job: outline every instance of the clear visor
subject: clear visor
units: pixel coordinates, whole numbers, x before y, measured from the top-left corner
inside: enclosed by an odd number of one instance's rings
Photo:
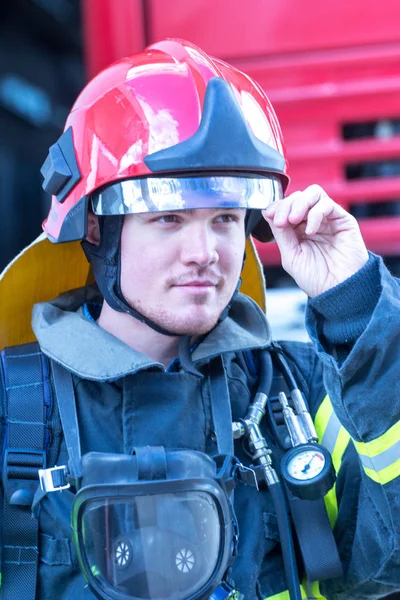
[[[123,594],[124,598],[135,600],[180,600],[193,597],[211,578],[216,568],[221,547],[222,534],[218,508],[212,495],[198,490],[171,494],[150,495],[127,498],[113,498],[89,501],[84,510],[81,526],[80,545],[86,567],[91,573],[92,585],[107,596],[110,592]]]
[[[254,176],[229,176],[182,177],[149,177],[125,180],[115,183],[92,195],[92,207],[95,214],[100,215],[112,215],[131,214],[151,212],[164,212],[205,208],[239,208],[260,210],[265,208],[272,202],[279,200],[284,197],[281,181],[277,176],[262,177]]]

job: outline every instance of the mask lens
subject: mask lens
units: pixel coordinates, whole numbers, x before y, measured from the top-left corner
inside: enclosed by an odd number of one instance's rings
[[[222,544],[220,520],[217,504],[212,495],[198,490],[168,494],[138,496],[127,499],[115,498],[90,501],[85,503],[82,516],[80,542],[83,560],[90,579],[95,588],[106,593],[112,590],[121,594],[128,599],[153,600],[181,600],[195,595],[211,578],[217,566]]]

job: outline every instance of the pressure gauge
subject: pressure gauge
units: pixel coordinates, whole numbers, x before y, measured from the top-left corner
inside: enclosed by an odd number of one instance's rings
[[[302,444],[291,449],[283,456],[281,463],[281,474],[291,492],[296,496],[303,499],[311,500],[315,500],[324,496],[333,486],[336,478],[330,453],[326,448],[319,444],[313,443]]]

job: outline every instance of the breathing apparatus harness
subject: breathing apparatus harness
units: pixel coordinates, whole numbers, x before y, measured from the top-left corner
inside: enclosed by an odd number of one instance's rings
[[[103,600],[239,600],[242,596],[229,577],[238,545],[238,530],[233,505],[233,491],[237,484],[269,487],[276,513],[286,578],[291,600],[300,600],[301,596],[291,520],[296,531],[306,573],[310,581],[332,578],[341,574],[340,561],[322,498],[334,485],[335,475],[329,453],[320,445],[306,404],[280,347],[272,341],[271,346],[259,353],[259,384],[257,393],[244,419],[232,424],[229,395],[222,356],[211,361],[211,405],[218,450],[216,457],[188,450],[169,450],[162,447],[135,447],[130,455],[91,453],[81,456],[79,433],[71,374],[53,361],[52,372],[56,397],[69,457],[68,465],[45,468],[45,460],[38,461],[41,490],[31,497],[36,482],[29,481],[28,490],[8,478],[8,467],[3,470],[3,485],[11,507],[11,521],[19,507],[37,506],[47,493],[72,487],[76,492],[71,518],[73,539],[82,572],[96,596]],[[108,303],[117,310],[127,312],[164,335],[177,335],[162,328],[133,309],[122,295],[120,284],[120,243],[123,220],[122,216],[100,217],[101,239],[100,247],[83,241],[84,249],[93,266],[100,290]],[[181,366],[190,373],[200,376],[191,361],[188,336],[182,336],[179,351]],[[242,439],[252,462],[250,466],[244,466],[234,456],[233,439]],[[260,425],[266,412],[266,429],[271,439],[278,443],[283,454],[280,465],[276,468],[276,452],[272,450]],[[287,391],[271,389],[273,365],[282,373]],[[261,213],[250,209],[246,218],[246,235],[253,227]],[[231,300],[219,321],[227,316],[231,303],[239,288],[239,281]],[[13,436],[12,418],[8,424],[8,439]],[[2,600],[8,600],[6,583],[2,590]],[[22,459],[20,448],[14,449],[20,464]],[[17,404],[23,404],[20,393]]]
[[[23,506],[37,506],[46,493],[71,488],[76,492],[71,516],[72,536],[82,573],[96,596],[103,600],[237,600],[243,598],[230,579],[230,572],[238,546],[238,530],[233,505],[233,490],[239,484],[267,486],[270,490],[277,517],[286,577],[291,600],[301,600],[301,595],[289,511],[293,519],[307,574],[311,581],[340,575],[340,561],[321,497],[334,485],[335,477],[329,453],[320,445],[307,406],[279,347],[273,343],[259,355],[261,375],[257,393],[244,419],[232,424],[229,395],[222,357],[213,359],[211,369],[211,405],[218,450],[216,457],[189,450],[169,450],[162,447],[137,447],[128,455],[91,452],[81,457],[79,431],[71,374],[53,361],[52,370],[56,398],[69,457],[68,465],[38,469],[41,491],[35,493],[31,504],[32,481],[29,485],[29,493],[16,498],[14,482],[12,495],[14,507],[22,498]],[[115,310],[126,312],[164,335],[177,335],[164,329],[131,307],[122,294],[120,283],[121,256],[120,243],[124,216],[99,216],[101,242],[99,247],[84,240],[82,245],[93,267],[100,290],[106,300]],[[273,437],[285,452],[279,468],[274,467],[272,452],[260,427],[265,411]],[[282,373],[289,389],[292,407],[285,392],[278,392],[279,406],[270,401],[273,368],[272,361]],[[181,364],[187,372],[201,376],[192,363],[189,350],[190,336],[182,336],[178,352]],[[249,467],[243,465],[234,457],[233,440],[242,438],[253,463]],[[310,534],[309,508],[324,523],[322,540],[316,542],[316,535]],[[251,209],[245,217],[246,236],[252,230],[262,213]],[[316,566],[315,554],[322,545],[327,560]],[[219,322],[226,317],[240,286],[239,281],[230,302],[220,317]],[[2,591],[4,600],[8,600],[6,584]]]
[[[146,579],[140,578],[146,565],[137,561],[133,565],[131,557],[143,556],[157,558],[152,540],[157,540],[160,547],[176,549],[168,565],[175,564],[175,574],[195,573],[193,557],[210,557],[207,570],[202,579],[191,580],[180,596],[166,596],[173,598],[222,600],[242,598],[228,575],[238,547],[238,533],[233,507],[233,489],[237,484],[266,485],[270,490],[277,517],[287,582],[291,600],[301,599],[291,522],[296,532],[307,577],[311,581],[341,576],[340,561],[322,497],[335,481],[329,454],[315,442],[317,438],[305,403],[280,347],[274,343],[259,354],[260,379],[257,393],[244,419],[227,426],[232,420],[229,397],[222,359],[213,360],[211,378],[211,404],[218,454],[213,458],[198,452],[157,448],[136,448],[131,455],[107,455],[95,452],[81,457],[74,393],[70,373],[52,361],[50,374],[48,361],[36,343],[4,350],[2,356],[8,414],[3,467],[4,511],[2,600],[11,600],[16,597],[35,599],[38,553],[38,518],[31,518],[31,511],[47,493],[69,487],[77,489],[76,501],[72,515],[73,537],[84,572],[99,598],[136,598],[122,591],[126,583],[119,568],[127,575],[130,568],[136,568],[136,573],[130,572],[132,581],[141,581],[143,593],[140,598],[159,598],[157,585],[166,584],[170,589],[176,579],[157,580],[151,596]],[[47,425],[52,394],[49,382],[52,377],[70,460],[68,465],[46,468],[46,455],[50,453],[49,462],[54,465],[54,445],[61,433],[51,425],[55,438],[51,443]],[[243,438],[253,462],[250,466],[241,465],[233,455],[233,440]],[[264,425],[271,439],[278,442],[283,456],[280,465],[264,434]],[[272,362],[283,375],[284,383],[274,384]],[[121,590],[104,592],[113,574]],[[214,527],[204,530],[201,517],[205,513]],[[136,544],[141,524],[147,544]],[[23,373],[25,386],[13,386],[12,381],[20,381]],[[22,566],[16,561],[16,556],[27,557]],[[38,489],[38,469],[43,490]],[[114,560],[112,569],[107,570],[110,560]],[[210,533],[220,531],[214,539]],[[113,501],[118,487],[117,502]]]
[[[244,419],[234,422],[231,430],[226,424],[232,422],[229,397],[222,359],[213,362],[211,377],[211,405],[218,452],[214,458],[191,450],[168,450],[162,447],[134,448],[131,455],[92,453],[81,456],[78,425],[71,374],[56,363],[52,362],[53,381],[69,457],[69,464],[38,470],[43,494],[72,487],[76,492],[71,519],[74,542],[83,574],[98,598],[121,600],[163,599],[224,600],[241,598],[229,576],[238,545],[238,532],[233,506],[233,491],[236,485],[243,484],[269,488],[276,513],[290,600],[300,600],[301,596],[291,520],[296,531],[307,575],[310,580],[331,578],[341,574],[339,558],[329,523],[320,521],[322,497],[333,485],[335,476],[329,454],[317,442],[317,436],[305,402],[279,345],[273,344],[259,354],[260,379],[257,392]],[[259,425],[267,412],[267,430],[273,431],[284,454],[280,464],[276,467],[275,455]],[[278,392],[280,410],[274,399],[276,391],[271,390],[273,363],[277,366],[289,388],[290,402],[285,392]],[[242,438],[252,459],[250,466],[243,466],[233,455],[233,440]]]

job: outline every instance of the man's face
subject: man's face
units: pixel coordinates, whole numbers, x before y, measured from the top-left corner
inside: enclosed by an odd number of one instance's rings
[[[206,333],[214,327],[220,315],[231,299],[240,276],[245,246],[245,209],[197,209],[163,213],[148,213],[125,216],[121,242],[121,287],[123,295],[132,307],[165,329],[180,335],[197,335]]]

